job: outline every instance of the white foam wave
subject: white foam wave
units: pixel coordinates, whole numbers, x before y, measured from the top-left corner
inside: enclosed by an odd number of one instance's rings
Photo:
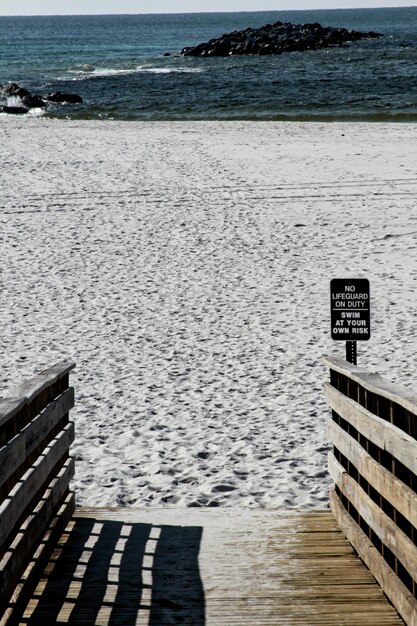
[[[137,72],[136,68],[130,69],[118,69],[108,68],[104,68],[102,69],[95,69],[91,74],[91,75],[96,76],[111,76],[116,75],[133,74]]]
[[[43,108],[37,107],[39,108],[31,108],[26,115],[32,117],[40,117],[46,114],[46,110]]]
[[[157,67],[145,65],[137,66],[133,68],[94,68],[91,66],[86,65],[79,68],[71,68],[68,72],[81,76],[74,80],[80,80],[89,77],[97,77],[113,76],[139,73],[143,72],[159,74],[180,73],[198,73],[204,71],[199,68],[175,67]],[[66,79],[63,76],[61,80]]]
[[[17,96],[9,96],[5,99],[4,103],[6,106],[19,108],[24,106],[21,99]],[[45,109],[39,107],[34,108],[30,108],[25,115],[18,117],[39,117],[45,114]],[[7,112],[0,112],[1,117],[9,117],[14,115]]]
[[[142,67],[139,71],[145,72],[158,73],[199,73],[203,71],[202,69],[198,68],[162,68],[146,67]]]
[[[6,98],[6,102],[7,106],[20,107],[22,107],[23,106],[22,101],[18,96],[9,96]]]
[[[77,65],[69,69],[71,70],[68,71],[75,73],[82,73],[91,72],[95,70],[95,67],[90,64],[80,64],[82,65]]]

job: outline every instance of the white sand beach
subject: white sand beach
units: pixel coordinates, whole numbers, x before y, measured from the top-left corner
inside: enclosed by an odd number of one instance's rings
[[[333,278],[364,277],[371,281],[372,339],[358,345],[358,363],[412,390],[416,381],[417,227],[417,126],[409,124],[278,123],[268,122],[80,122],[34,118],[20,119],[0,115],[1,319],[2,323],[1,396],[26,377],[66,357],[78,363],[71,380],[76,389],[75,425],[76,489],[78,503],[86,505],[291,507],[306,508],[325,507],[328,499],[326,414],[322,385],[327,375],[319,357],[332,352],[344,357],[344,344],[330,339],[329,281]]]

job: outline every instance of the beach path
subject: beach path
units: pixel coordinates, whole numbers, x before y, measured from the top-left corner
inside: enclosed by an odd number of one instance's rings
[[[21,623],[30,626],[46,624],[157,626],[179,625],[208,626],[293,626],[301,624],[326,626],[393,626],[404,624],[370,573],[357,556],[337,526],[332,514],[326,510],[309,512],[235,509],[99,509],[77,508],[29,603]]]

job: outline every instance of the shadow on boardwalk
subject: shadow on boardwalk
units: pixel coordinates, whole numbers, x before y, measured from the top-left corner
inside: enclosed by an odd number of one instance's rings
[[[99,624],[105,626],[166,626],[175,625],[205,626],[205,598],[198,563],[198,558],[202,532],[202,527],[172,526],[168,525],[156,526],[149,524],[75,518],[54,555],[20,623],[30,626],[41,626],[57,624],[71,624],[78,626],[91,626]]]

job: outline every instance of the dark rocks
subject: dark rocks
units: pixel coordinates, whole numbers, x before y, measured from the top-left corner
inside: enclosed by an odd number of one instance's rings
[[[42,108],[46,106],[44,101],[39,95],[33,95],[27,90],[21,87],[15,83],[11,82],[0,86],[0,94],[6,102],[5,106],[2,107],[3,112],[13,112],[9,109],[22,109],[20,108],[28,109],[41,107]]]
[[[3,92],[6,96],[17,97],[21,98],[30,95],[30,92],[16,84],[16,83],[11,82],[13,83],[8,83],[0,86]]]
[[[29,109],[25,107],[21,106],[13,106],[3,105],[5,106],[0,106],[0,112],[17,115],[21,114],[25,114],[29,112]]]
[[[216,39],[190,47],[183,48],[180,53],[183,56],[220,57],[239,55],[265,55],[280,54],[284,52],[314,50],[331,46],[342,46],[350,42],[357,41],[363,39],[383,37],[383,34],[372,32],[360,32],[343,28],[323,27],[318,23],[313,23],[301,25],[297,24],[285,23],[279,21],[273,24],[269,24],[257,29],[248,28],[244,30],[231,32]]]
[[[45,100],[52,102],[61,103],[82,103],[83,101],[82,97],[76,94],[72,94],[57,92],[45,95]]]
[[[21,98],[23,105],[28,108],[42,108],[46,107],[46,103],[45,102],[40,96],[34,95],[28,94],[30,95],[26,95]]]
[[[76,94],[72,94],[57,92],[42,96],[32,94],[27,90],[12,82],[6,84],[0,85],[0,112],[14,114],[20,114],[27,113],[30,109],[37,108],[45,108],[48,102],[78,104],[83,102],[82,97]],[[2,105],[1,100],[4,104]]]

